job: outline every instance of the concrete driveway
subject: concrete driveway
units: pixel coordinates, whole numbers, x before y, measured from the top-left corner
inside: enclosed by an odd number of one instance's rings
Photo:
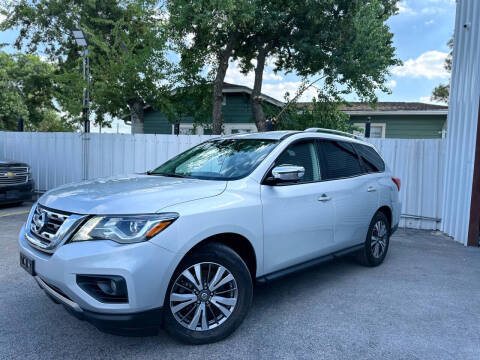
[[[443,236],[426,231],[399,230],[392,240],[389,254],[381,267],[365,268],[348,259],[341,259],[277,281],[255,289],[253,306],[245,322],[231,337],[219,343],[201,346],[189,346],[177,343],[161,331],[158,336],[140,338],[115,336],[102,333],[91,325],[73,318],[60,306],[48,299],[28,274],[18,266],[17,232],[27,215],[17,209],[1,210],[0,221],[0,359],[63,358],[67,359],[86,358],[231,359],[476,359],[480,359],[480,249],[464,247]]]

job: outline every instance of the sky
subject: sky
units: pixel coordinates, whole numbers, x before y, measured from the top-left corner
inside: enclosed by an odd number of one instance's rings
[[[403,65],[391,69],[391,74],[388,84],[392,94],[378,93],[379,101],[393,101],[432,102],[430,98],[433,88],[439,84],[448,82],[449,76],[443,66],[445,58],[449,51],[447,44],[454,30],[456,0],[401,0],[399,4],[399,13],[388,20],[388,24],[394,36],[393,40],[398,58],[403,61]],[[271,59],[267,64],[264,77],[262,92],[279,100],[284,100],[285,91],[295,95],[300,83],[300,78],[294,74],[274,73],[272,65],[273,61]],[[241,74],[236,63],[231,61],[225,80],[227,82],[252,87],[254,78],[253,73],[245,75]],[[16,30],[0,33],[0,43],[12,43],[17,35]],[[300,101],[310,101],[317,91],[311,87],[301,96]],[[118,126],[120,132],[125,132],[129,129],[121,121]],[[349,101],[357,101],[355,93],[345,97]],[[117,132],[117,122],[107,132]]]

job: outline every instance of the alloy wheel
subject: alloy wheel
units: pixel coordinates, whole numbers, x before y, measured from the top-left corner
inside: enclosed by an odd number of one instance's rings
[[[191,330],[198,331],[204,331],[212,329],[218,326],[227,320],[232,313],[238,300],[238,292],[237,283],[231,272],[225,266],[210,262],[203,262],[191,266],[185,270],[179,275],[171,289],[170,296],[170,309],[176,320],[183,326]]]
[[[387,226],[384,220],[380,220],[375,223],[372,231],[371,240],[370,246],[372,255],[376,258],[380,258],[384,253],[386,249],[387,245],[388,235]]]

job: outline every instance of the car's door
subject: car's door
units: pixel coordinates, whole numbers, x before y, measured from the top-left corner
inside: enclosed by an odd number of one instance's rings
[[[295,183],[285,183],[273,185],[261,184],[261,197],[263,209],[264,237],[264,272],[269,273],[312,259],[330,251],[329,249],[334,245],[334,211],[333,204],[325,193],[324,186],[321,180],[316,144],[314,140],[302,140],[291,144],[276,160],[274,166],[283,165],[296,165],[305,167],[305,174],[301,180]]]
[[[362,243],[365,239],[369,224],[378,206],[378,194],[374,179],[369,177],[356,151],[350,142],[343,141],[321,140],[318,147],[322,174],[326,192],[331,196],[335,211],[335,243],[342,249]]]

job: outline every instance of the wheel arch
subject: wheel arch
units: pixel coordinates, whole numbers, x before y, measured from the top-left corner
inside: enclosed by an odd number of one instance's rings
[[[184,255],[182,259],[188,256],[194,252],[199,248],[209,243],[217,242],[229,247],[239,255],[246,264],[252,278],[252,281],[255,281],[257,269],[257,258],[254,247],[250,241],[244,236],[237,233],[230,232],[226,232],[209,236],[196,244]]]
[[[376,211],[378,212],[382,212],[387,218],[389,222],[390,228],[392,225],[392,209],[388,206],[385,205],[381,207]]]

